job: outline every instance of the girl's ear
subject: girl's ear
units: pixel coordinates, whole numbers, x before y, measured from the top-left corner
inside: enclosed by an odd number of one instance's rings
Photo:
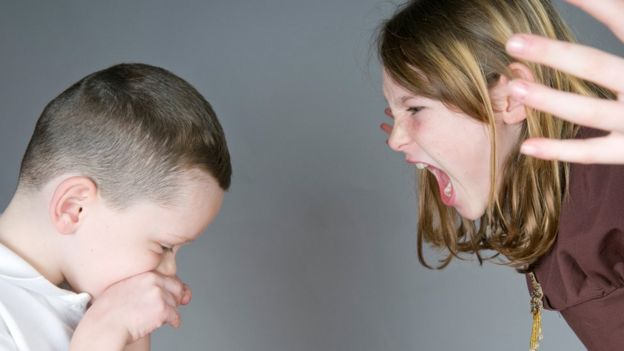
[[[88,212],[89,205],[91,205],[96,198],[97,194],[97,187],[93,180],[87,177],[81,176],[75,176],[66,179],[57,186],[53,194],[49,208],[49,212],[52,223],[59,233],[66,234],[73,234],[79,228]]]
[[[490,88],[490,98],[495,115],[499,121],[501,121],[507,124],[516,124],[525,120],[527,116],[525,106],[519,101],[514,99],[509,88],[510,78],[502,75],[494,87]],[[511,79],[519,79],[531,82],[534,82],[534,77],[529,67],[521,63],[514,62],[508,66],[508,67],[512,74]]]

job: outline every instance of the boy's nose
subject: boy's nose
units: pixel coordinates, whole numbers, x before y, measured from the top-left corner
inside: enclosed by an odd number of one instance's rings
[[[156,270],[158,272],[164,275],[169,276],[175,276],[177,267],[176,266],[175,256],[173,252],[169,252],[165,253],[162,260]]]

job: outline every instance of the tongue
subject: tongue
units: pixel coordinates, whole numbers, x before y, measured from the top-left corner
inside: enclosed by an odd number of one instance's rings
[[[452,197],[452,193],[451,192],[451,196],[449,196],[445,195],[444,190],[449,183],[450,179],[447,174],[440,170],[434,167],[430,166],[429,165],[429,170],[434,174],[437,180],[439,189],[440,195],[442,199],[446,203]]]

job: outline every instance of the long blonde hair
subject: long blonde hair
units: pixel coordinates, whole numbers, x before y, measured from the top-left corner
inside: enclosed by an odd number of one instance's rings
[[[384,68],[393,80],[416,94],[441,101],[488,125],[491,137],[491,188],[489,205],[484,215],[477,221],[467,220],[441,202],[435,177],[428,172],[420,177],[419,192],[418,256],[422,264],[431,268],[423,257],[423,241],[448,252],[436,268],[442,268],[462,253],[475,254],[480,261],[502,254],[506,259],[502,262],[520,270],[527,269],[549,250],[556,238],[562,202],[567,189],[570,166],[561,162],[539,160],[519,153],[519,143],[530,136],[563,139],[575,137],[579,127],[544,112],[529,109],[518,143],[505,163],[500,186],[495,185],[497,160],[495,140],[496,131],[494,114],[488,90],[497,83],[501,75],[512,76],[508,67],[515,60],[505,52],[505,43],[515,32],[532,33],[559,40],[574,41],[572,34],[548,0],[416,0],[404,5],[394,16],[383,24],[378,41],[379,54]],[[545,66],[522,62],[530,68],[537,82],[563,91],[606,98],[614,98],[612,93],[587,82]],[[492,249],[496,254],[487,256],[482,253]]]

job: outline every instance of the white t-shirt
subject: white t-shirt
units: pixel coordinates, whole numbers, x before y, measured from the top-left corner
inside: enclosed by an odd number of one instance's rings
[[[85,312],[90,296],[86,293],[77,294],[73,292],[59,288],[46,279],[29,264],[5,246],[0,244],[0,350],[39,351],[68,351],[72,334]]]

